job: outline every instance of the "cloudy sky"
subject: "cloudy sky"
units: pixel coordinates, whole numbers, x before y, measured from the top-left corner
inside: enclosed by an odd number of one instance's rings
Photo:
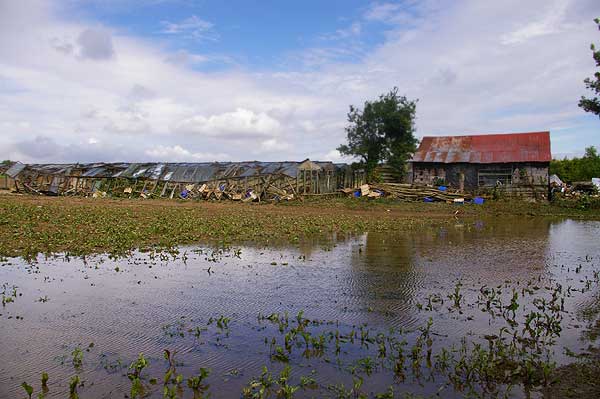
[[[599,0],[505,0],[372,2],[352,0],[309,1],[127,0],[0,0],[0,159],[47,162],[128,161],[299,160],[303,158],[341,160],[335,148],[345,140],[344,128],[349,104],[359,105],[396,86],[410,99],[419,99],[417,110],[417,136],[551,130],[553,154],[580,154],[587,145],[600,146],[600,120],[576,107],[579,97],[586,93],[582,80],[595,72],[589,44],[600,40],[593,18],[600,16]]]

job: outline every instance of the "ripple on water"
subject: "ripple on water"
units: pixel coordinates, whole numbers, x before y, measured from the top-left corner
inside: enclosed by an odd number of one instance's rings
[[[497,286],[507,280],[518,282],[547,278],[551,275],[565,282],[576,281],[582,276],[573,274],[576,266],[583,263],[585,274],[598,269],[600,256],[596,241],[600,231],[600,224],[588,222],[552,222],[536,220],[452,228],[416,230],[392,236],[372,234],[340,241],[328,248],[315,247],[265,248],[243,247],[241,259],[226,255],[214,262],[188,250],[188,262],[171,261],[167,264],[154,263],[144,254],[135,254],[135,261],[102,259],[98,262],[88,259],[87,265],[76,258],[67,263],[55,258],[40,262],[38,274],[30,274],[19,259],[0,269],[0,281],[18,286],[23,295],[0,311],[0,397],[14,397],[21,394],[20,381],[38,382],[41,371],[49,372],[51,381],[49,398],[63,397],[70,378],[75,372],[69,355],[77,345],[84,349],[93,341],[94,347],[84,353],[83,379],[93,384],[85,384],[86,397],[118,397],[129,391],[129,381],[119,372],[107,372],[101,361],[116,362],[119,358],[126,367],[142,351],[152,363],[146,373],[160,378],[166,367],[161,352],[168,347],[182,364],[177,370],[191,376],[204,366],[213,370],[210,380],[214,397],[235,397],[247,380],[260,374],[263,364],[278,373],[283,365],[269,361],[270,349],[263,339],[273,336],[273,327],[268,322],[258,323],[257,315],[288,312],[291,324],[300,310],[310,319],[339,321],[345,327],[367,323],[370,328],[384,330],[390,327],[412,330],[423,325],[432,313],[418,311],[416,305],[432,294],[441,294],[448,304],[447,295],[459,280],[464,282],[463,294],[475,299],[479,285]],[[311,369],[319,371],[315,377],[323,386],[343,382],[348,386],[352,384],[351,375],[332,364],[312,359],[294,365],[293,376],[308,375]],[[467,324],[448,312],[436,318],[434,329],[452,340],[460,339],[474,327],[480,332],[490,328],[484,321]],[[573,305],[578,314],[589,313],[598,297],[584,296]],[[221,316],[230,317],[229,335],[208,321]],[[578,344],[579,332],[562,337],[561,345]],[[197,338],[187,331],[196,327],[208,329]],[[48,303],[33,302],[41,296],[48,296]],[[23,315],[25,320],[7,319],[16,315]]]

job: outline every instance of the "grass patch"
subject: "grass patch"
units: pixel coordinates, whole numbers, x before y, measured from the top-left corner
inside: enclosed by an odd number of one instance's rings
[[[136,248],[168,249],[180,245],[210,241],[271,243],[278,241],[296,242],[305,237],[324,236],[334,232],[356,234],[368,231],[389,232],[456,222],[456,216],[468,220],[499,216],[564,216],[588,219],[600,219],[598,212],[560,208],[547,204],[533,204],[519,201],[507,202],[490,202],[482,206],[393,202],[389,200],[371,201],[364,199],[335,198],[326,200],[314,199],[283,204],[256,204],[196,202],[176,200],[120,200],[77,198],[60,198],[4,195],[0,199],[0,257],[20,256],[31,258],[38,255],[64,252],[74,255],[81,255],[104,252],[120,255]]]

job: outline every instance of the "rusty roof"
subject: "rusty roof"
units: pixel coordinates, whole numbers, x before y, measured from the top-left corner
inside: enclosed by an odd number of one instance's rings
[[[547,162],[551,161],[550,138],[550,132],[543,132],[496,134],[483,134],[479,135],[423,137],[419,147],[413,156],[411,162],[458,163],[502,163],[525,162]]]

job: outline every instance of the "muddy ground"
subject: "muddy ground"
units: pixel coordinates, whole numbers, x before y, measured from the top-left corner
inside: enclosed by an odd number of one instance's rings
[[[566,217],[581,219],[600,219],[599,212],[558,208],[544,203],[529,203],[521,201],[489,202],[481,206],[438,203],[416,203],[345,198],[298,201],[278,204],[219,202],[201,202],[177,200],[106,199],[13,195],[0,195],[0,256],[34,256],[39,253],[69,252],[76,255],[103,252],[121,254],[133,248],[153,247],[165,248],[208,240],[272,242],[276,240],[294,242],[305,236],[334,233],[355,234],[370,231],[398,231],[435,224],[454,223],[458,220],[472,220],[481,218]]]

